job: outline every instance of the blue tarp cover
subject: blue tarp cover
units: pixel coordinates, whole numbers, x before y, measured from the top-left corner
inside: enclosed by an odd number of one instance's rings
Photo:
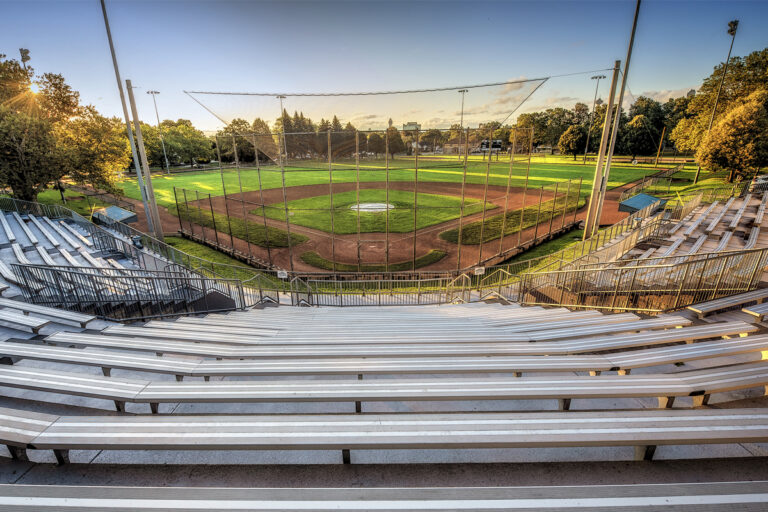
[[[111,220],[126,223],[132,223],[137,221],[137,217],[135,213],[116,206],[111,206],[97,210],[94,214],[94,216],[101,216]]]
[[[659,198],[646,194],[640,193],[624,201],[619,204],[619,211],[624,212],[634,213],[660,200]],[[659,206],[663,206],[667,202],[663,199]]]

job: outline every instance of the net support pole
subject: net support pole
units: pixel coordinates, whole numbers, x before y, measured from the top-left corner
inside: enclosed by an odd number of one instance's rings
[[[283,129],[282,138],[283,138],[280,150],[281,156],[280,155],[281,178],[284,208],[284,214],[286,226],[289,261],[289,266],[291,271],[294,271],[293,252],[291,240],[290,222],[289,215],[289,210],[287,198],[287,191],[285,173],[285,166],[284,162],[287,155],[283,155],[284,148],[287,148],[285,138],[284,127]]]
[[[540,191],[537,211],[535,227],[534,236],[533,238],[534,244],[537,239],[539,223],[542,203],[544,185],[540,186]]]
[[[183,232],[183,230],[182,215],[179,207],[179,203],[177,193],[177,188],[174,186],[173,188],[175,204],[176,204],[176,209],[179,221],[180,231]]]
[[[273,264],[270,243],[266,211],[266,206],[264,201],[262,179],[260,165],[258,161],[258,152],[256,144],[256,135],[253,136],[254,142],[254,148],[256,153],[257,173],[257,178],[259,190],[259,199],[261,207],[263,223],[265,232],[264,233],[268,258],[271,267]]]
[[[559,182],[556,182],[555,187],[554,196],[552,200],[553,202],[552,209],[550,213],[549,233],[550,237],[552,233],[553,222],[555,217],[557,197],[559,186]]]
[[[517,246],[519,247],[522,242],[522,234],[524,227],[524,218],[526,206],[527,193],[529,181],[530,169],[532,153],[532,141],[534,133],[534,128],[531,127],[528,140],[528,154],[524,187],[522,198],[522,203],[520,211],[520,219],[518,229],[518,241]]]
[[[236,143],[236,137],[233,133],[232,135],[233,147],[233,152],[235,164],[236,168],[240,169],[238,151]]]
[[[332,264],[332,271],[336,273],[335,248],[335,239],[334,216],[333,180],[333,174],[331,130],[328,130],[327,135],[328,173],[329,171],[329,196],[331,232],[331,242]]]
[[[209,206],[211,211],[211,215],[216,245],[218,249],[220,247],[220,243],[218,234],[218,230],[215,217],[215,212],[213,207],[211,194],[208,194]]]
[[[134,97],[132,85],[130,80],[126,80],[126,87],[132,115],[134,128],[136,135],[136,144],[144,174],[144,183],[146,191],[146,197],[149,208],[149,216],[151,219],[151,226],[149,226],[153,233],[155,238],[161,241],[164,241],[162,226],[160,219],[151,179],[151,173],[148,162],[144,145],[139,118]]]
[[[385,145],[385,199],[387,204],[389,204],[389,142],[388,138],[389,134],[388,128],[384,133]],[[389,208],[386,208],[385,215],[385,271],[389,271],[389,257],[390,253],[389,234]]]
[[[468,147],[469,128],[466,131],[466,138],[467,142],[464,146],[465,151],[464,152],[463,167],[462,180],[461,193],[460,212],[457,243],[458,247],[457,254],[457,270],[461,271],[462,237],[463,220],[465,208],[465,193],[467,173]],[[459,150],[461,150],[461,145],[459,145]]]
[[[356,177],[355,184],[356,182],[356,196],[357,214],[356,218],[357,224],[357,252],[358,272],[362,272],[361,257],[361,233],[360,210],[360,158],[359,131],[355,129],[355,155]]]
[[[503,254],[503,243],[505,235],[510,187],[513,169],[514,157],[516,142],[516,128],[514,128],[512,137],[513,137],[512,149],[510,157],[510,161],[507,181],[506,186],[504,208],[502,220],[502,225],[500,235],[498,254]]]
[[[222,185],[222,189],[224,197],[225,213],[226,213],[227,223],[230,239],[230,244],[233,251],[235,250],[234,239],[232,232],[230,214],[228,206],[228,200],[223,170],[221,163],[219,144],[219,138],[220,137],[216,136],[216,144],[217,154],[219,162],[219,169]]]
[[[194,237],[194,227],[189,208],[187,197],[187,189],[182,189],[184,200],[185,210],[185,214],[189,223],[190,234],[193,239]]]
[[[565,222],[567,214],[567,209],[569,205],[570,192],[573,179],[569,179],[568,182],[567,189],[565,197],[565,203],[563,209],[561,226],[560,229],[564,229],[565,225]]]
[[[636,30],[638,17],[641,4],[641,0],[637,0],[634,15],[633,22],[621,84],[618,100],[616,104],[616,108],[609,149],[606,156],[606,161],[605,170],[600,192],[600,199],[597,206],[597,213],[595,217],[595,230],[599,226],[600,218],[605,200],[608,180],[610,175],[611,163],[615,148],[621,116],[624,94],[628,78],[628,75]]]
[[[490,165],[492,152],[493,134],[493,127],[490,128],[488,147],[488,159],[486,165],[486,169],[485,178],[483,199],[481,207],[482,207],[481,228],[478,262],[478,266],[482,264],[483,244],[484,244],[486,212],[486,205],[488,190],[488,185],[490,170]]]
[[[248,249],[248,254],[249,260],[253,260],[252,250],[251,245],[251,240],[249,232],[249,227],[248,214],[246,206],[242,184],[240,169],[238,167],[236,170],[238,178],[238,182],[240,193],[240,198],[241,206],[243,214],[243,226],[245,234],[245,238],[246,245]]]
[[[578,206],[580,199],[581,195],[581,191],[583,183],[583,176],[579,176],[579,184],[577,188],[576,199],[576,203],[574,207],[573,218],[573,222],[576,223],[577,216],[578,210]]]
[[[413,259],[412,268],[415,273],[416,270],[417,239],[417,223],[418,201],[418,175],[419,141],[419,132],[418,128],[415,132],[415,136],[414,183],[414,187],[413,218]]]
[[[602,136],[595,168],[591,194],[584,225],[584,230],[583,241],[590,238],[597,224],[596,217],[602,184],[603,178],[603,166],[607,147],[610,136],[611,120],[620,65],[620,61],[616,60],[614,65],[608,103],[606,110]]]

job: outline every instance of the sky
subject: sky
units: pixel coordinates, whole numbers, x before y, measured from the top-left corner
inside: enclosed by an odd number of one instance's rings
[[[512,115],[557,106],[571,107],[578,101],[592,105],[595,83],[590,76],[612,67],[614,60],[625,60],[635,3],[631,0],[591,1],[428,1],[418,2],[382,1],[334,2],[106,0],[121,75],[134,83],[140,118],[154,124],[154,108],[147,90],[156,89],[161,119],[187,118],[202,130],[216,130],[224,124],[182,91],[205,91],[295,93],[326,93],[403,90],[451,87],[549,77]],[[628,79],[627,101],[643,94],[662,101],[697,87],[726,56],[730,39],[726,32],[729,19],[741,20],[732,55],[743,55],[768,47],[768,1],[676,1],[646,0],[642,3]],[[18,48],[29,48],[35,71],[61,73],[81,95],[81,102],[94,105],[104,115],[122,116],[99,0],[20,1],[0,0],[0,52],[18,59]],[[455,91],[391,97],[289,97],[284,100],[287,110],[302,110],[315,120],[335,114],[364,128],[364,123],[381,123],[395,110],[396,122],[412,120],[436,126],[458,121],[460,98]],[[465,96],[466,123],[504,119],[539,82],[527,82],[519,86],[472,89]],[[272,121],[279,116],[279,103],[275,97],[195,96],[226,121],[237,116],[249,119],[258,115]],[[599,97],[606,98],[610,80],[601,80]]]

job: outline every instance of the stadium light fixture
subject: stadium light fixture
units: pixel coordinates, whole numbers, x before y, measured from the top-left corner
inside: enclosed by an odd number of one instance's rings
[[[170,174],[169,161],[167,157],[166,149],[164,143],[164,138],[160,121],[156,101],[156,95],[159,94],[159,91],[153,90],[148,90],[147,93],[152,96],[153,101],[156,114],[157,123],[164,157],[167,174],[171,175]]]
[[[586,163],[587,156],[590,138],[591,132],[592,120],[595,110],[597,103],[597,97],[600,79],[606,79],[606,75],[596,75],[591,77],[592,80],[596,80],[595,94],[594,96],[593,103],[592,112],[589,117],[588,126],[588,130],[586,143],[584,157],[584,163]]]
[[[725,77],[727,73],[730,58],[735,37],[739,22],[739,20],[733,20],[728,23],[728,28],[727,33],[731,36],[731,40],[727,58],[726,59],[716,95],[707,130],[707,135],[710,133],[713,123]],[[694,179],[694,184],[697,183],[700,175],[701,165],[698,163],[696,173]]]

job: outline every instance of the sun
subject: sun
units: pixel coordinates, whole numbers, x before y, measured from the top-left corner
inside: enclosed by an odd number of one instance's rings
[[[32,82],[29,87],[29,89],[33,94],[37,94],[40,92],[40,88],[38,84],[33,82]]]

